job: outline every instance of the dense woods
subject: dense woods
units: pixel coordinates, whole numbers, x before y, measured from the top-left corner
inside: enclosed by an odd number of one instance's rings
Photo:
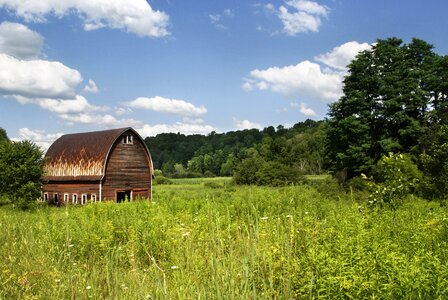
[[[259,177],[269,176],[273,172],[288,182],[295,182],[299,175],[308,174],[320,174],[323,170],[325,138],[325,121],[308,120],[300,122],[289,128],[279,125],[275,129],[272,125],[261,130],[255,129],[236,131],[225,133],[217,133],[213,132],[206,136],[200,135],[186,136],[182,134],[160,134],[154,137],[149,137],[145,139],[154,159],[154,165],[166,175],[173,177],[224,176],[235,175],[236,182],[251,184],[255,183],[264,184],[268,178],[256,178],[256,173],[261,172]],[[248,178],[245,173],[249,173],[255,178]]]

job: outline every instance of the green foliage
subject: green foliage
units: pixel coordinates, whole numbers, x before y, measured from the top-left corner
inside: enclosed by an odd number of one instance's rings
[[[7,135],[6,130],[0,127],[0,143],[4,142],[8,142],[9,140],[8,136]]]
[[[443,125],[434,132],[432,142],[425,153],[421,154],[420,159],[422,164],[422,168],[425,175],[422,185],[422,191],[427,199],[448,199],[448,189],[448,125]]]
[[[446,299],[448,287],[448,235],[447,209],[435,203],[416,199],[401,206],[394,212],[387,210],[365,210],[345,194],[334,194],[332,198],[324,197],[313,188],[305,186],[278,188],[254,187],[212,188],[199,183],[191,186],[174,184],[155,186],[154,202],[106,203],[67,208],[44,207],[28,213],[0,206],[0,254],[3,258],[0,262],[0,298],[7,299],[305,299]]]
[[[323,171],[324,129],[324,121],[317,121],[307,120],[299,123],[290,128],[284,128],[281,124],[276,128],[270,126],[262,130],[254,129],[224,133],[220,134],[213,132],[206,136],[201,135],[161,134],[150,138],[146,138],[145,141],[152,153],[155,167],[162,169],[166,177],[191,177],[190,175],[210,177],[217,176],[232,176],[239,163],[246,158],[245,154],[248,149],[255,149],[265,161],[278,161],[289,167],[293,167],[303,173],[319,174]],[[174,167],[179,164],[186,168],[186,172],[180,172]]]
[[[172,181],[168,178],[162,175],[159,175],[154,177],[154,184],[172,184]]]
[[[373,206],[384,207],[386,206],[395,209],[400,205],[405,197],[417,189],[422,177],[421,173],[411,159],[409,155],[405,154],[397,154],[389,153],[389,156],[383,156],[377,165],[377,175],[376,182],[370,182],[369,185],[371,192],[369,196],[369,203]]]
[[[259,185],[274,186],[282,186],[291,184],[295,184],[304,179],[303,178],[298,170],[288,166],[276,161],[262,163],[260,168],[255,174],[257,179],[256,183]]]
[[[19,142],[12,142],[0,143],[0,195],[5,196],[18,205],[23,208],[27,208],[34,203],[40,197],[41,193],[40,189],[41,185],[40,181],[43,173],[43,154],[39,147],[29,141],[23,141]]]
[[[340,100],[330,106],[330,115],[327,145],[329,166],[334,171],[347,169],[349,179],[362,173],[371,175],[377,163],[382,156],[390,152],[398,152],[411,153],[417,157],[421,150],[421,138],[428,130],[428,124],[440,121],[440,116],[447,99],[444,87],[440,86],[446,76],[446,71],[441,66],[443,60],[433,51],[431,45],[422,40],[414,39],[408,44],[404,44],[397,37],[384,40],[378,40],[371,50],[362,51],[349,65],[349,73],[344,82],[343,95]]]
[[[257,177],[257,173],[260,169],[264,161],[260,156],[257,151],[253,149],[252,151],[248,152],[248,157],[242,160],[236,167],[234,171],[234,179],[236,184],[244,184],[248,185],[257,184],[258,180]]]

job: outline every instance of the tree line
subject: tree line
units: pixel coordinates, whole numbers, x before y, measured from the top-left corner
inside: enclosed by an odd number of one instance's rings
[[[171,177],[234,176],[237,183],[252,184],[264,184],[273,173],[281,177],[281,181],[296,182],[304,174],[319,174],[323,172],[326,121],[314,121],[309,119],[304,122],[300,122],[289,128],[279,125],[275,129],[272,125],[261,130],[251,129],[221,133],[212,132],[208,135],[187,135],[169,133],[146,138],[145,141],[152,154],[155,168],[160,169],[164,175]],[[253,176],[260,171],[259,176]]]

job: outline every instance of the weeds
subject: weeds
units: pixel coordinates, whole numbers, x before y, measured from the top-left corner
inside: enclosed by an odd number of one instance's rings
[[[360,210],[359,203],[342,192],[331,198],[326,192],[324,197],[314,187],[298,186],[279,188],[251,187],[226,187],[217,182],[209,185],[197,184],[192,186],[187,184],[159,185],[154,192],[154,202],[108,203],[66,208],[41,207],[29,212],[20,211],[7,206],[0,207],[0,252],[2,256],[0,263],[0,298],[11,299],[200,299],[241,299],[388,298],[442,299],[448,296],[448,225],[446,208],[435,202],[427,202],[416,198],[406,202],[395,211],[385,210]]]

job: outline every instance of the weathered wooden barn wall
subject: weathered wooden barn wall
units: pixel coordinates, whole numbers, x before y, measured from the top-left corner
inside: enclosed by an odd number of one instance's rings
[[[117,191],[132,190],[132,198],[151,198],[151,165],[150,157],[147,156],[144,144],[142,144],[142,141],[132,134],[132,138],[133,142],[127,144],[123,142],[124,138],[131,133],[126,132],[116,141],[112,149],[107,162],[102,193],[104,199],[112,199],[116,200],[116,195]]]
[[[48,200],[55,203],[55,194],[57,194],[57,202],[60,204],[64,203],[64,195],[68,195],[67,203],[73,203],[73,195],[76,195],[78,199],[77,203],[81,203],[82,197],[84,195],[86,195],[87,200],[92,200],[99,201],[99,189],[100,191],[99,182],[52,182],[45,185],[44,192],[48,194]]]

